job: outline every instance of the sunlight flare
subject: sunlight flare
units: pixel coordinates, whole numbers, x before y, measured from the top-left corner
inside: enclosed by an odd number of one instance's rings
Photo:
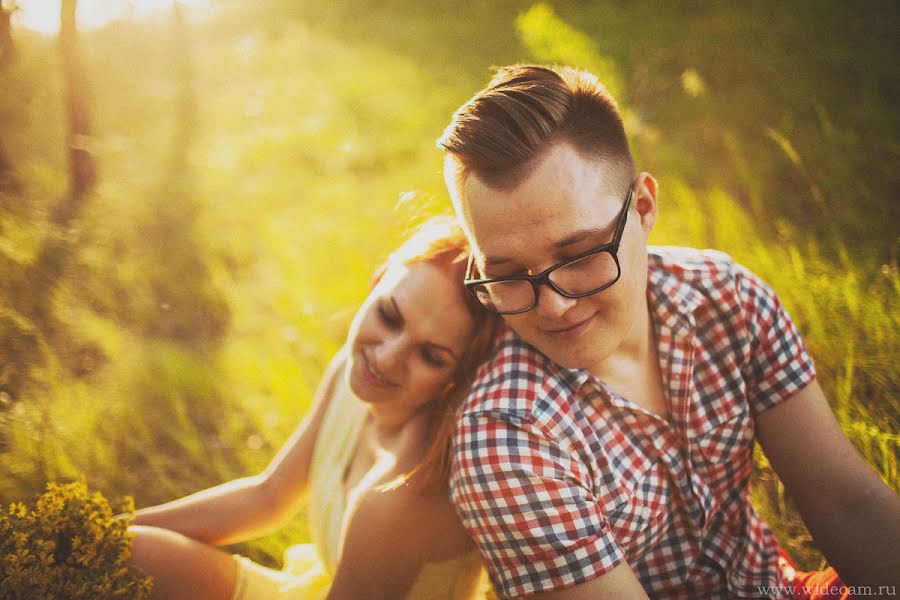
[[[142,19],[172,8],[175,2],[194,12],[201,11],[205,12],[211,9],[210,0],[80,0],[77,9],[77,20],[79,28],[83,30],[95,29],[121,19]],[[20,26],[49,35],[54,35],[59,31],[60,0],[17,0],[18,9],[14,15],[14,22]]]

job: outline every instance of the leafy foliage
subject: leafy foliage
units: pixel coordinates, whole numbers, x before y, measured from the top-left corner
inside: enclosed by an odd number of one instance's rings
[[[132,537],[127,528],[133,514],[133,500],[126,497],[113,506],[98,492],[91,494],[83,480],[68,484],[49,483],[46,491],[37,498],[32,508],[18,502],[11,504],[6,511],[0,513],[0,600],[22,600],[39,598],[45,600],[142,600],[150,596],[151,579],[133,572],[127,564]]]

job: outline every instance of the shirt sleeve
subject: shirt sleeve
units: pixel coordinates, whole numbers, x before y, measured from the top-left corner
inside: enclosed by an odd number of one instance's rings
[[[592,494],[585,469],[571,453],[563,450],[527,416],[520,418],[500,413],[475,413],[462,417],[456,429],[454,460],[451,476],[451,496],[464,525],[479,547],[497,591],[506,598],[565,588],[595,578],[616,566],[624,556],[601,512],[602,503]]]
[[[753,273],[741,266],[736,266],[736,281],[750,338],[749,355],[743,370],[749,403],[754,415],[769,409],[788,399],[801,390],[816,377],[815,367],[793,322],[774,291]]]

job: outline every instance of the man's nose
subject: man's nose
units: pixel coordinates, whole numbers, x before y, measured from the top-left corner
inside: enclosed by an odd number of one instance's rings
[[[558,293],[549,285],[539,285],[537,289],[537,305],[534,309],[543,317],[551,319],[555,319],[560,317],[577,303],[577,299],[565,297]]]

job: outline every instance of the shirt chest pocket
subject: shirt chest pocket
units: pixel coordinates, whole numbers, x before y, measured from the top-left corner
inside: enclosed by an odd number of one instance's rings
[[[627,459],[609,458],[603,473],[599,493],[603,515],[610,527],[616,540],[631,561],[637,557],[642,549],[650,548],[663,529],[665,507],[670,491],[667,486],[668,480],[655,459],[642,453],[633,453],[635,449],[617,449],[629,455]]]
[[[692,466],[696,474],[703,483],[714,490],[714,495],[719,496],[718,492],[733,490],[739,487],[743,479],[749,476],[752,465],[752,455],[755,432],[753,420],[746,402],[734,400],[723,404],[715,411],[703,411],[697,417],[699,433],[689,438]]]

